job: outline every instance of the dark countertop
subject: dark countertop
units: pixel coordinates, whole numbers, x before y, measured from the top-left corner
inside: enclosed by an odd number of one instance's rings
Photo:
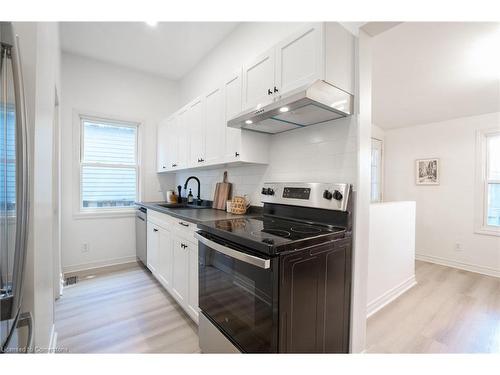
[[[198,224],[202,222],[209,221],[227,219],[257,216],[261,214],[262,207],[251,206],[245,215],[237,215],[226,212],[226,211],[203,207],[195,208],[169,208],[160,206],[159,204],[165,204],[165,202],[136,202],[136,205],[159,212],[164,213],[171,216]]]

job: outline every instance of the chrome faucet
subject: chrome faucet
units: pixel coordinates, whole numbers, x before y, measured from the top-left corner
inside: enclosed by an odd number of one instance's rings
[[[188,182],[192,179],[196,180],[198,186],[197,197],[197,202],[199,205],[201,201],[200,194],[200,180],[195,176],[191,176],[187,178],[184,185],[184,189],[187,190]]]

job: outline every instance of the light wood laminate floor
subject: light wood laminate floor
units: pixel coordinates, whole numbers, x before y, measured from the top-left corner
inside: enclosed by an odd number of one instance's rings
[[[82,279],[75,285],[65,288],[63,297],[56,302],[56,326],[59,348],[66,348],[72,353],[194,353],[200,352],[198,345],[197,327],[148,271],[137,264],[119,271],[97,274],[94,278]],[[372,353],[500,353],[500,279],[424,262],[416,262],[417,285],[395,301],[368,319],[367,332],[367,352]]]
[[[58,334],[57,348],[65,348],[71,353],[199,353],[197,327],[147,270],[137,264],[131,264],[129,268],[97,275],[92,278],[81,279],[77,284],[66,287],[63,295],[56,303],[56,330]]]
[[[379,353],[500,353],[500,279],[429,263],[416,261],[416,271],[417,285],[399,298],[368,319],[367,330],[367,352]]]

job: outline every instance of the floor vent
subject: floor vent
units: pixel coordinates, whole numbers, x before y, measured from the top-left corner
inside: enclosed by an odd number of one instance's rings
[[[78,282],[78,276],[70,276],[65,278],[65,281],[64,285],[67,286],[75,284]]]

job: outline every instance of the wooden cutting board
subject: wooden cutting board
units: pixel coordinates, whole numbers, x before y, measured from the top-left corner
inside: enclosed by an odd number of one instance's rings
[[[229,198],[231,191],[231,183],[227,183],[227,171],[224,172],[223,182],[218,182],[216,185],[215,191],[212,208],[216,209],[225,210],[226,208],[226,203]]]

